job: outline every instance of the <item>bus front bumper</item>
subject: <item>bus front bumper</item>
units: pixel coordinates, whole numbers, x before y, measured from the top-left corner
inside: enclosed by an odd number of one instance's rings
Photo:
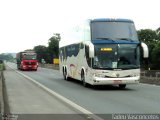
[[[134,77],[120,78],[104,78],[94,77],[92,82],[90,83],[93,85],[113,85],[128,84],[138,84],[139,82],[140,76],[136,76],[138,77]]]

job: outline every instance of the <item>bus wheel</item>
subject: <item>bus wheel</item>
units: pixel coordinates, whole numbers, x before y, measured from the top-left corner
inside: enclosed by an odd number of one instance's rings
[[[67,73],[65,69],[63,72],[64,81],[65,80],[67,80]]]
[[[82,70],[81,76],[81,80],[84,87],[87,87],[87,83],[85,81],[85,76],[83,71]]]
[[[67,75],[67,71],[66,68],[63,72],[64,81],[65,80],[67,80],[68,82],[69,79]]]
[[[126,86],[126,84],[120,84],[119,87],[120,89],[124,89]]]

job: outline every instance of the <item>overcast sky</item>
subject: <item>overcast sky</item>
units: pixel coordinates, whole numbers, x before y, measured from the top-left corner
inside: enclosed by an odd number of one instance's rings
[[[70,25],[73,21],[81,19],[96,18],[124,18],[131,19],[135,22],[136,30],[143,29],[147,28],[155,30],[160,26],[160,17],[159,13],[160,9],[159,4],[160,6],[160,0],[0,0],[0,53],[13,52],[17,52],[22,51],[27,49],[31,49],[35,46],[40,45],[48,45],[48,39],[55,33],[60,33],[64,31],[66,27]]]

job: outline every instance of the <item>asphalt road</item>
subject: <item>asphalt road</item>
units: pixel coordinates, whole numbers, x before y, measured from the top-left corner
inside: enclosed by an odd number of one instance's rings
[[[103,117],[104,114],[115,114],[119,113],[124,114],[130,114],[134,113],[143,114],[160,114],[160,97],[159,93],[160,89],[160,86],[150,85],[144,84],[132,85],[128,85],[126,89],[122,90],[115,86],[99,86],[84,88],[80,82],[74,80],[68,81],[63,80],[63,78],[59,71],[57,70],[41,68],[38,68],[38,71],[18,71],[26,75],[35,80],[39,83],[50,89],[60,95],[68,99],[74,103],[99,116]],[[16,64],[12,63],[7,63],[9,66],[16,70]]]

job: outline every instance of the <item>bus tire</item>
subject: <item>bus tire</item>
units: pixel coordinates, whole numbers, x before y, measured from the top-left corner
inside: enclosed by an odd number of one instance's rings
[[[63,70],[63,74],[64,80],[68,80],[67,72],[66,68],[64,69]]]
[[[121,89],[125,89],[126,88],[126,84],[120,84],[119,87]]]
[[[84,87],[87,87],[87,83],[85,81],[85,75],[83,70],[81,73],[81,80]]]

